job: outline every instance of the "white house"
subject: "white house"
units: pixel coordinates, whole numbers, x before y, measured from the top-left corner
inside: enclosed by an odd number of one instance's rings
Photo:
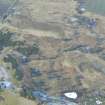
[[[77,99],[78,96],[76,92],[67,92],[69,93],[64,93],[64,96],[71,99]]]
[[[3,89],[10,89],[12,87],[12,83],[8,81],[1,81],[0,84],[0,88]]]

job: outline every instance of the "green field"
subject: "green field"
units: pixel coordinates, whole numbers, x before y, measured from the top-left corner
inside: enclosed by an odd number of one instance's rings
[[[103,15],[105,15],[105,0],[87,0],[87,2],[86,6],[87,10],[88,10],[95,13]]]

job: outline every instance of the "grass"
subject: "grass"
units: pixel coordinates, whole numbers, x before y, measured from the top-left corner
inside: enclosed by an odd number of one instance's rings
[[[10,92],[6,91],[4,92],[2,92],[1,95],[2,96],[6,99],[5,100],[1,102],[0,101],[0,105],[18,105],[18,101],[17,96]]]
[[[22,97],[17,94],[14,93],[10,91],[5,91],[1,93],[1,97],[2,95],[5,99],[5,100],[0,102],[0,105],[37,105],[34,101],[26,99]]]

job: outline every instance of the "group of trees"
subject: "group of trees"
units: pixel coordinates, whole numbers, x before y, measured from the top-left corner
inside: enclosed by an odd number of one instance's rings
[[[20,91],[20,95],[23,97],[25,97],[32,100],[36,98],[35,97],[34,98],[32,94],[33,90],[33,89],[28,87],[24,85],[25,86],[20,87],[23,89]]]
[[[11,44],[11,38],[13,34],[14,33],[8,32],[4,32],[0,31],[0,49],[2,49],[2,48],[7,46]]]
[[[3,49],[4,47],[11,46],[15,46],[24,45],[24,42],[20,41],[13,41],[12,39],[12,35],[13,37],[14,33],[8,31],[6,32],[0,31],[0,49]]]
[[[8,31],[7,32],[0,31],[0,49],[3,49],[4,47],[7,47],[7,46],[17,46],[17,49],[16,49],[18,52],[22,53],[22,54],[28,56],[32,54],[38,54],[39,51],[39,46],[37,44],[33,44],[33,45],[29,46],[28,45],[25,45],[25,43],[20,41],[14,41],[12,40],[12,36],[15,34]],[[25,46],[24,45],[25,45]]]
[[[39,46],[36,44],[31,45],[33,46],[19,46],[17,49],[17,51],[21,53],[26,56],[28,56],[32,54],[38,54],[39,50]]]

